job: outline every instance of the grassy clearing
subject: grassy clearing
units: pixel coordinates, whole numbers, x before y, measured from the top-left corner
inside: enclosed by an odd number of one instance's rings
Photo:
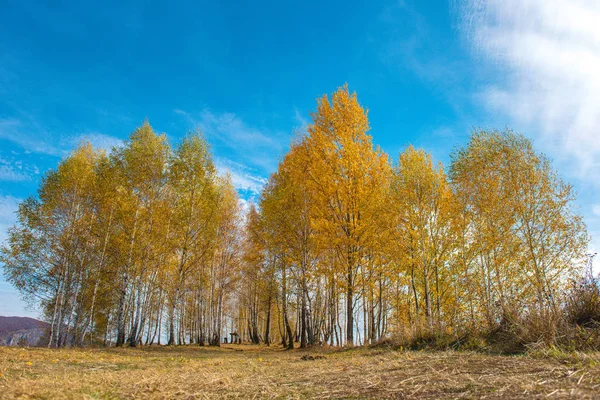
[[[169,348],[52,350],[40,349],[0,348],[0,398],[7,398],[262,398],[524,398],[592,398],[600,396],[600,355],[577,356],[558,354],[551,356],[505,356],[460,352],[405,352],[386,349],[371,349],[291,351],[247,345],[230,345],[219,349],[190,346]]]

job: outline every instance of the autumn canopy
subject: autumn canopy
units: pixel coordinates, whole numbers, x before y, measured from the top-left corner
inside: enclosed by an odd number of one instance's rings
[[[536,152],[528,138],[510,131],[474,131],[465,147],[454,152],[448,169],[433,160],[426,151],[409,146],[394,160],[373,144],[366,111],[346,86],[319,99],[306,133],[296,137],[254,205],[244,211],[229,177],[217,174],[208,145],[200,132],[192,132],[174,148],[146,122],[131,134],[125,145],[107,154],[84,143],[44,177],[37,195],[19,205],[19,219],[0,255],[7,280],[42,310],[51,327],[49,346],[101,344],[132,345],[198,343],[216,345],[230,339],[287,346],[370,344],[389,338],[440,335],[460,336],[467,332],[490,331],[512,318],[528,318],[551,325],[560,321],[568,301],[566,293],[580,271],[588,240],[585,227],[574,206],[573,188],[559,177],[546,157]]]

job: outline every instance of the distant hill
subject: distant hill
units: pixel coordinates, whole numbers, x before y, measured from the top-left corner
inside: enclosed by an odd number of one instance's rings
[[[37,346],[42,338],[44,338],[49,328],[49,324],[29,317],[4,317],[0,316],[0,345],[5,346]]]

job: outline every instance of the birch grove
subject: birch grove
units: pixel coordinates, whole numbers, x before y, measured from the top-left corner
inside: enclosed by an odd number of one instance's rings
[[[100,345],[217,345],[233,342],[276,344],[289,348],[328,344],[334,346],[371,344],[398,335],[456,335],[495,328],[507,318],[527,316],[550,322],[561,319],[570,282],[581,274],[588,238],[571,186],[562,180],[545,156],[536,152],[528,139],[511,131],[474,131],[465,147],[454,152],[447,169],[424,150],[409,146],[394,160],[372,142],[367,110],[359,103],[357,95],[344,86],[329,96],[321,96],[305,133],[297,135],[255,202],[244,208],[230,178],[216,171],[209,145],[200,132],[191,132],[173,147],[164,134],[157,134],[147,122],[133,132],[123,146],[104,152],[84,143],[43,177],[38,193],[19,204],[18,219],[0,253],[5,276],[30,302],[38,306],[50,325],[49,347]]]

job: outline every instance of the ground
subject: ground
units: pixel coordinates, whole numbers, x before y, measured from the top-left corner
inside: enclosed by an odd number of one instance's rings
[[[450,398],[600,398],[600,355],[570,356],[504,356],[462,352],[407,352],[387,348],[330,350],[319,349],[286,351],[281,349],[246,345],[227,345],[221,348],[191,346],[166,348],[160,347],[132,349],[78,349],[0,348],[0,398],[170,398],[193,399],[216,398],[412,398],[427,399]]]

